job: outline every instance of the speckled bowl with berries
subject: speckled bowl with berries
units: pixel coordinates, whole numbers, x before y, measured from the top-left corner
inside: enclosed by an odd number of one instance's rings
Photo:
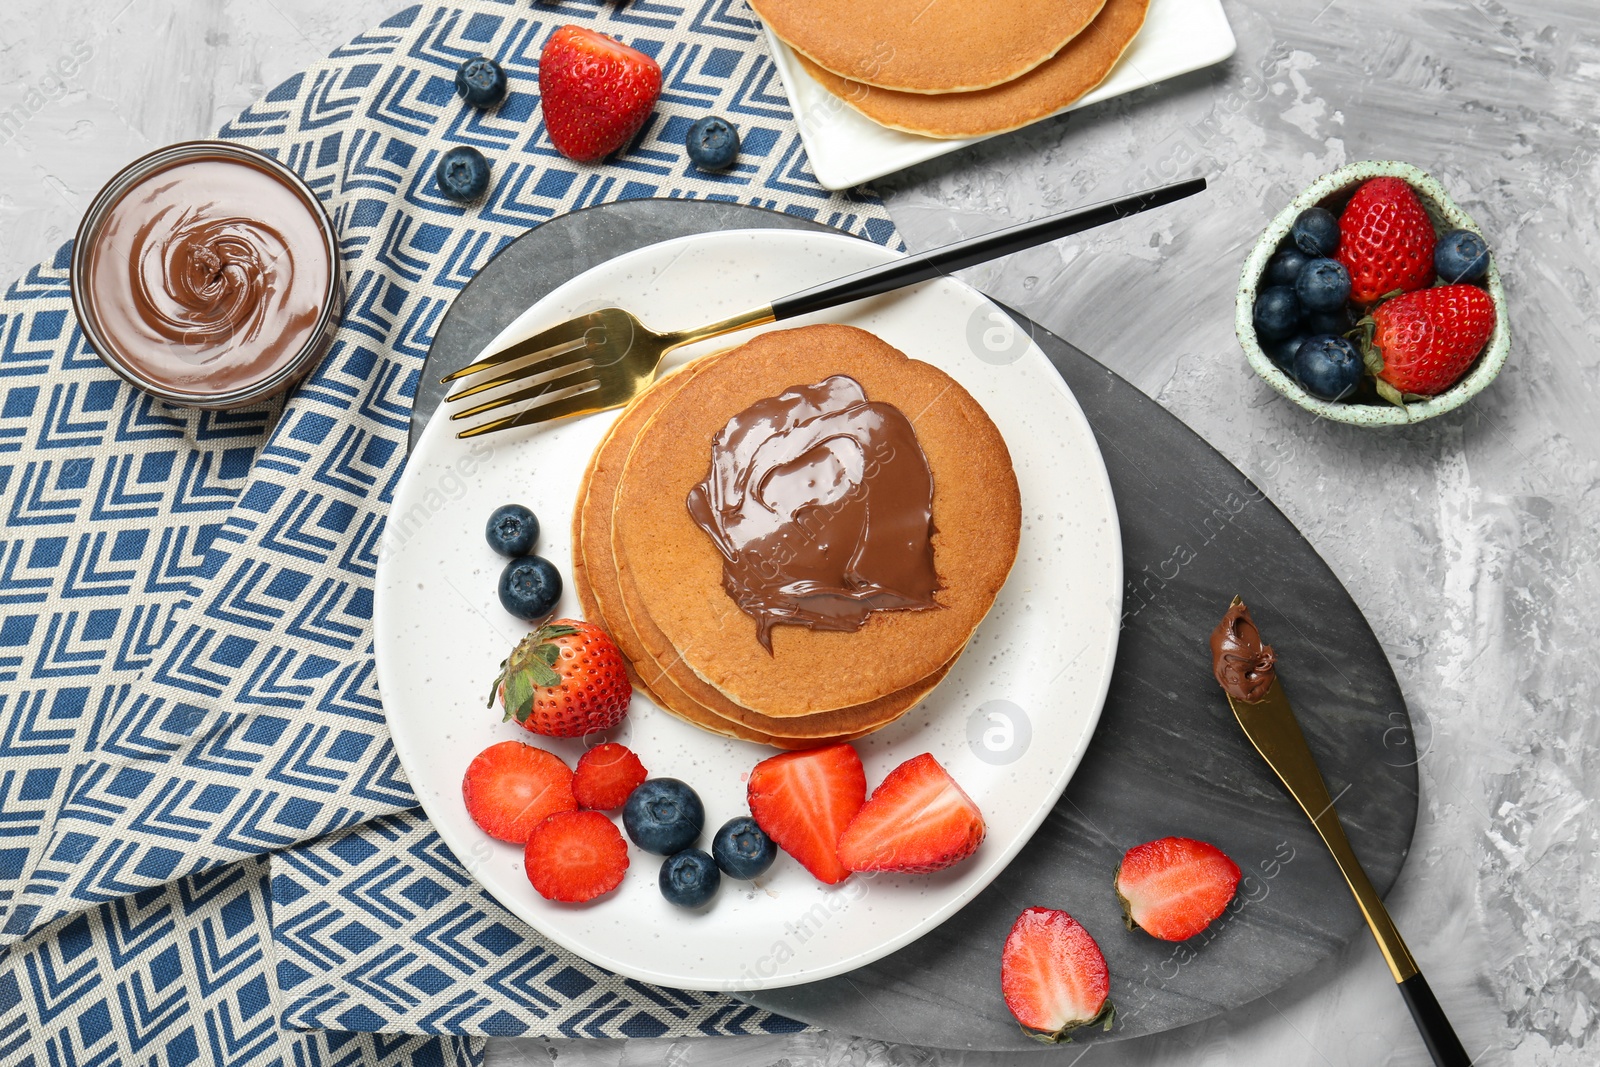
[[[1296,219],[1308,208],[1320,206],[1338,216],[1358,187],[1373,177],[1388,176],[1403,179],[1416,193],[1439,235],[1455,229],[1483,233],[1471,217],[1457,206],[1434,178],[1413,165],[1392,161],[1368,161],[1349,164],[1317,179],[1282,210],[1265,229],[1245,261],[1238,290],[1236,308],[1236,333],[1250,365],[1272,388],[1313,414],[1340,422],[1371,427],[1405,425],[1423,421],[1459,407],[1483,389],[1498,374],[1510,351],[1510,336],[1506,301],[1492,245],[1487,275],[1478,283],[1489,294],[1495,310],[1493,330],[1479,355],[1460,379],[1437,395],[1396,404],[1366,391],[1348,400],[1321,400],[1303,387],[1267,354],[1259,340],[1253,313],[1268,263],[1289,236]]]

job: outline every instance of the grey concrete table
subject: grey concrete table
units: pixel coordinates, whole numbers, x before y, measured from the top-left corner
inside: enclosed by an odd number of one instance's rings
[[[1505,6],[1495,0],[1224,0],[1240,44],[1232,62],[984,144],[879,183],[913,249],[1168,178],[1203,172],[1214,182],[1204,210],[1051,246],[970,273],[969,279],[1116,369],[1210,440],[1280,505],[1342,577],[1387,649],[1420,732],[1423,804],[1413,853],[1389,904],[1478,1062],[1559,1067],[1592,1063],[1600,1036],[1600,810],[1600,717],[1591,713],[1600,667],[1592,647],[1600,626],[1600,396],[1600,327],[1590,317],[1600,276],[1600,18],[1590,0],[1549,0]],[[1358,158],[1404,158],[1434,171],[1493,238],[1511,301],[1516,347],[1501,379],[1465,410],[1404,432],[1376,433],[1313,421],[1252,378],[1231,336],[1232,290],[1246,247],[1281,203],[1318,173]],[[14,277],[66,238],[91,193],[125,161],[158,144],[206,134],[264,90],[400,5],[396,0],[82,0],[66,19],[57,0],[6,0],[0,7],[0,109],[22,108],[25,122],[0,126],[0,271]],[[1186,1030],[1085,1053],[1087,1064],[1424,1064],[1426,1060],[1374,948],[1360,941],[1337,962],[1253,1006]],[[961,1057],[826,1035],[679,1043],[492,1042],[497,1064],[1018,1064],[1047,1062],[1032,1054]],[[45,76],[50,63],[88,49],[65,86]],[[1047,1057],[1072,1064],[1082,1049]]]

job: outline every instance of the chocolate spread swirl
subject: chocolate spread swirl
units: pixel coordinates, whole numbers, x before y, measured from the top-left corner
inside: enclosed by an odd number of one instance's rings
[[[109,210],[89,252],[89,302],[107,340],[121,358],[151,378],[188,391],[226,393],[267,377],[296,356],[316,335],[333,268],[318,214],[287,181],[266,169],[238,159],[219,157],[191,159],[155,172],[127,190]]]
[[[180,211],[164,210],[150,217],[137,229],[127,265],[133,280],[136,304],[150,330],[174,343],[194,348],[213,348],[221,344],[253,342],[260,336],[273,289],[281,284],[279,272],[292,269],[293,258],[278,232],[266,224],[239,217],[208,217],[193,208]]]
[[[1244,603],[1236,600],[1211,634],[1210,641],[1214,675],[1218,683],[1231,698],[1250,703],[1260,701],[1265,697],[1275,678],[1275,654],[1271,647],[1263,644],[1259,631]]]
[[[760,400],[731,418],[712,443],[710,472],[687,496],[688,512],[722,554],[724,591],[758,624],[758,640],[771,653],[771,628],[783,624],[835,631],[858,631],[875,611],[932,609],[939,582],[933,559],[932,476],[908,418],[894,405],[868,400],[861,386],[849,376],[837,375],[817,384],[791,387],[778,396]]]

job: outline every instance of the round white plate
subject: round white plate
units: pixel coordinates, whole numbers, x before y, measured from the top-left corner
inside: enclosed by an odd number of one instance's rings
[[[1120,621],[1122,566],[1117,518],[1103,463],[1082,412],[1041,351],[989,300],[959,281],[947,278],[768,329],[821,321],[851,323],[952,374],[984,405],[1009,444],[1021,490],[1024,519],[1015,569],[957,666],[923,704],[891,726],[857,743],[872,788],[898,763],[931,751],[982,808],[989,834],[974,858],[935,876],[856,876],[825,888],[786,855],[756,884],[726,879],[716,900],[700,913],[668,905],[656,887],[660,859],[630,846],[631,869],[618,891],[582,907],[545,902],[526,881],[520,848],[493,841],[472,823],[461,800],[460,780],[472,757],[492,743],[513,738],[542,744],[575,764],[583,743],[537,738],[484,706],[498,665],[529,628],[500,608],[495,589],[503,561],[485,545],[483,526],[495,506],[518,501],[534,509],[543,525],[537,550],[570,575],[570,521],[581,472],[615,412],[460,441],[442,405],[421,436],[402,476],[380,550],[375,624],[378,679],[393,738],[409,780],[445,842],[483,887],[513,913],[562,946],[623,976],[700,991],[769,988],[817,980],[865,965],[913,941],[946,920],[998,875],[1049,813],[1079,762],[1099,716],[1113,664]],[[525,313],[489,347],[500,347],[580,312],[615,303],[657,329],[694,326],[890,259],[896,254],[854,237],[756,229],[697,235],[636,250],[574,278]],[[630,716],[613,736],[634,748],[652,775],[683,778],[702,796],[708,817],[702,848],[723,821],[747,813],[744,784],[750,768],[774,750],[715,736],[683,723],[636,694]],[[672,366],[729,344],[725,338],[673,354]],[[568,589],[557,614],[577,615],[577,599]]]

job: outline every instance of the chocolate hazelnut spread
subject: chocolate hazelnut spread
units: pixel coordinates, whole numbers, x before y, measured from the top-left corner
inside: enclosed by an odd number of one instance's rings
[[[226,394],[250,388],[294,361],[317,336],[334,269],[320,209],[284,177],[239,155],[217,153],[186,158],[155,170],[127,189],[106,211],[102,224],[88,237],[85,308],[93,316],[104,343],[134,374],[183,393]]]
[[[933,559],[932,476],[908,418],[891,403],[869,401],[860,385],[849,376],[837,375],[817,384],[791,387],[778,396],[756,402],[730,419],[712,443],[710,473],[687,495],[688,512],[723,555],[723,589],[758,625],[758,640],[771,653],[771,628],[782,623],[836,631],[858,631],[874,611],[931,609],[940,586]]]
[[[1275,654],[1271,647],[1263,644],[1259,632],[1244,602],[1236,600],[1211,634],[1210,641],[1215,679],[1231,698],[1251,703],[1259,701],[1265,697],[1275,678]]]

